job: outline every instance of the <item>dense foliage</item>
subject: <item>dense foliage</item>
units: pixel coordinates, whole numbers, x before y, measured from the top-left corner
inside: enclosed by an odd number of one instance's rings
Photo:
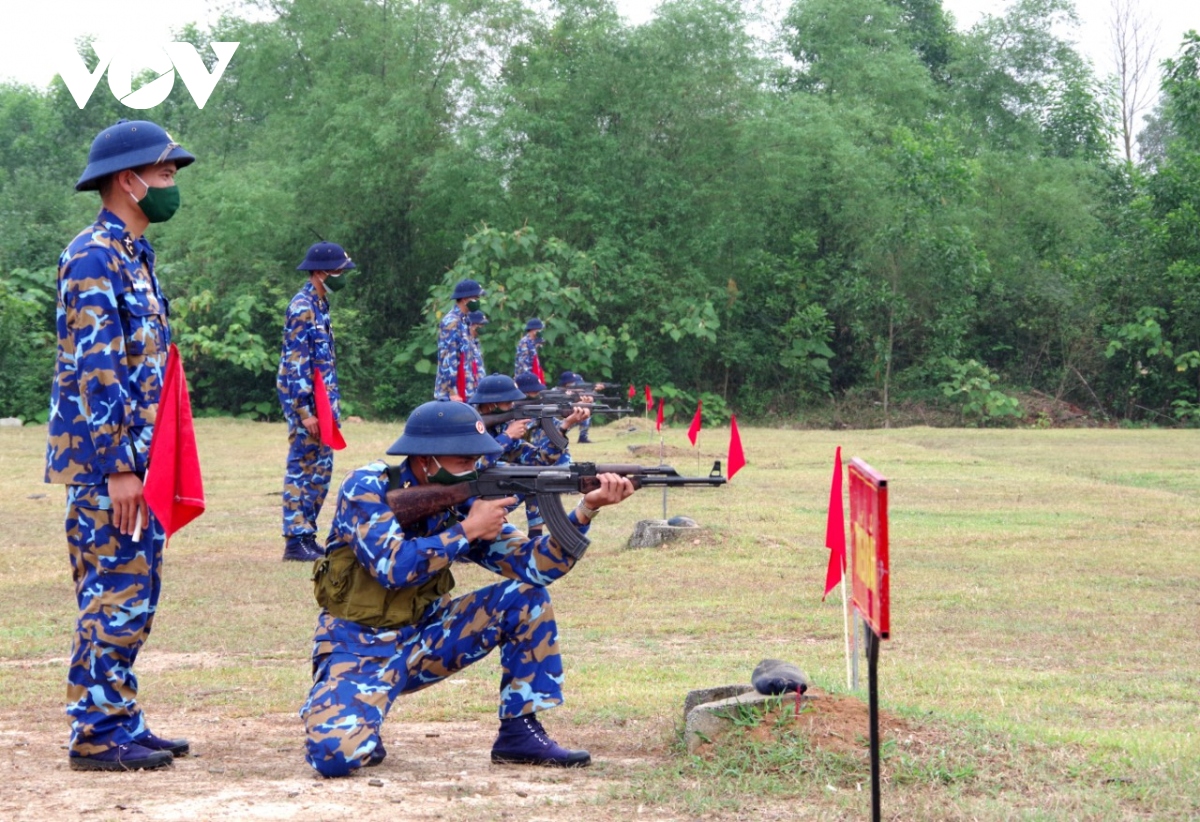
[[[1011,391],[1037,389],[1115,419],[1190,420],[1200,418],[1200,38],[1190,33],[1162,70],[1162,104],[1153,121],[1155,149],[1141,167],[1114,158],[1112,105],[1094,71],[1063,36],[1074,14],[1068,0],[1021,0],[960,34],[937,0],[796,0],[770,36],[740,0],[667,0],[644,26],[626,25],[608,0],[261,0],[234,11],[210,31],[186,30],[180,39],[242,43],[203,111],[179,82],[165,103],[144,113],[125,109],[100,87],[82,111],[58,78],[49,89],[0,86],[0,242],[9,274],[0,286],[0,415],[35,416],[45,404],[53,350],[53,271],[58,252],[95,212],[95,196],[71,193],[92,135],[121,116],[159,120],[201,159],[179,175],[185,205],[175,220],[150,228],[197,405],[212,412],[278,415],[273,379],[284,306],[303,276],[292,270],[316,235],[342,243],[360,266],[350,288],[333,297],[343,395],[351,412],[397,417],[431,396],[434,332],[454,281],[465,274],[486,282],[491,323],[483,333],[489,368],[508,368],[524,317],[539,313],[547,321],[546,371],[574,368],[589,378],[654,385],[671,396],[753,416],[794,415],[830,398],[894,404],[901,398],[956,404],[969,422],[1012,417]]]

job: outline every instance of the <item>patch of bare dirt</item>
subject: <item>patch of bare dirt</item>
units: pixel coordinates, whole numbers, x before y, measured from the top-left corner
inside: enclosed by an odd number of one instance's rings
[[[785,697],[781,705],[767,712],[757,725],[745,729],[746,735],[755,742],[767,744],[775,740],[779,730],[786,730],[800,733],[811,748],[843,754],[869,751],[869,705],[853,696],[827,694],[811,688],[808,693],[814,698],[801,700],[798,706],[791,697]],[[889,738],[905,744],[933,741],[934,732],[916,726],[908,721],[881,710],[879,714],[879,730],[881,742]],[[718,738],[699,746],[696,754],[711,757],[722,740]]]
[[[496,728],[490,722],[388,722],[383,728],[388,757],[380,766],[360,770],[350,778],[329,780],[318,777],[303,760],[303,728],[296,714],[276,714],[246,719],[191,711],[162,718],[155,729],[159,733],[190,738],[193,753],[158,771],[103,773],[69,771],[66,752],[67,722],[60,709],[47,707],[37,714],[0,713],[0,769],[7,783],[0,791],[0,819],[18,822],[129,820],[333,820],[356,819],[419,820],[481,820],[582,822],[596,819],[598,800],[614,818],[629,818],[638,813],[607,798],[632,770],[664,756],[621,737],[621,729],[569,728],[569,743],[590,749],[595,765],[584,770],[491,765],[489,752]],[[637,818],[666,821],[676,817],[645,812]]]
[[[638,445],[629,445],[628,450],[636,456],[647,459],[657,461],[661,455],[665,458],[676,460],[690,459],[694,468],[694,462],[697,458],[696,450],[672,445],[659,446],[659,445],[640,444]],[[700,454],[701,461],[710,461],[716,459],[724,460],[726,454]],[[674,466],[682,473],[687,473],[684,469],[688,463],[678,462]],[[705,474],[712,464],[702,466]]]

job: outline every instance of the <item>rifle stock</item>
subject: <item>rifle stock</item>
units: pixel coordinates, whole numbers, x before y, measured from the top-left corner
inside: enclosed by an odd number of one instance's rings
[[[635,488],[656,487],[716,486],[726,484],[726,479],[721,473],[721,461],[715,461],[707,477],[684,477],[671,466],[644,466],[636,464],[610,464],[578,463],[561,466],[529,466],[498,464],[481,472],[474,481],[452,485],[419,485],[387,491],[386,501],[403,528],[410,528],[426,518],[474,497],[495,498],[521,495],[537,497],[549,530],[564,551],[576,559],[580,559],[591,541],[571,523],[559,497],[565,493],[587,493],[599,487],[599,474],[611,473],[630,478]],[[552,494],[556,500],[547,499]]]

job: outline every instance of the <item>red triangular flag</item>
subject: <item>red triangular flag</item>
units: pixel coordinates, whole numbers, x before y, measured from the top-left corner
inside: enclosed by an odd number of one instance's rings
[[[532,362],[532,373],[537,377],[539,381],[545,384],[544,374],[543,371],[538,354],[535,351]]]
[[[635,390],[634,386],[631,382],[628,389],[628,397],[631,401],[635,395]]]
[[[701,412],[702,406],[702,401],[698,399],[697,407],[691,424],[687,432],[687,435],[692,445],[696,446],[698,436],[702,423],[702,416]]]
[[[163,527],[167,538],[205,511],[205,500],[189,395],[180,357],[176,345],[172,343],[170,347],[148,457],[148,468],[143,490],[144,499]]]
[[[838,445],[835,455],[834,471],[831,486],[825,542],[830,551],[829,561],[826,574],[825,589],[822,600],[841,582],[846,564],[846,547],[842,487],[842,474],[841,449]]]
[[[727,479],[731,480],[736,473],[746,464],[746,462],[736,421],[736,415],[731,415],[731,431],[727,459]]]
[[[656,422],[656,431],[662,432],[661,431],[663,423],[664,406],[664,398],[660,397],[657,409]]]
[[[320,369],[314,366],[314,403],[318,422],[321,441],[334,450],[341,450],[346,447],[346,443],[340,431],[340,427],[334,417],[327,390]]]
[[[648,414],[653,405],[651,390],[650,385],[645,385],[644,389],[645,403],[645,409],[647,414]]]
[[[460,401],[465,402],[467,398],[465,368],[461,353],[458,358],[458,368],[456,388]]]

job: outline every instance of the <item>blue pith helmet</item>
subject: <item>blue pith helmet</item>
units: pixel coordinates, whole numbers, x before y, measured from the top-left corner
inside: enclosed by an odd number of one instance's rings
[[[525,392],[521,391],[513,379],[503,374],[492,374],[481,379],[474,393],[466,401],[473,406],[485,403],[499,403],[526,399]]]
[[[558,382],[559,386],[568,386],[579,382],[583,382],[583,377],[577,373],[569,371],[565,371],[560,374]]]
[[[120,171],[171,161],[180,169],[194,162],[195,157],[184,149],[160,126],[152,122],[143,120],[131,121],[123,119],[99,133],[93,141],[89,152],[87,165],[75,186],[76,191],[97,190],[105,177]]]
[[[528,320],[525,326],[525,331],[538,330],[542,330],[544,327],[544,323],[538,318],[535,317]]]
[[[482,287],[477,281],[470,279],[465,279],[458,282],[454,288],[452,299],[456,301],[461,299],[484,296],[486,293]]]
[[[448,456],[471,456],[498,455],[504,450],[486,431],[482,419],[476,410],[468,404],[451,401],[431,401],[421,405],[411,413],[406,422],[403,435],[393,443],[386,453],[390,455]]]
[[[540,393],[546,389],[545,384],[532,372],[526,372],[516,376],[515,383],[518,389],[526,395]]]
[[[296,270],[301,271],[333,271],[353,269],[357,267],[339,244],[324,241],[313,244],[308,250],[305,258]]]
[[[489,320],[483,312],[478,310],[476,311],[472,311],[468,313],[468,323],[473,326],[478,325],[485,325],[489,323]]]

